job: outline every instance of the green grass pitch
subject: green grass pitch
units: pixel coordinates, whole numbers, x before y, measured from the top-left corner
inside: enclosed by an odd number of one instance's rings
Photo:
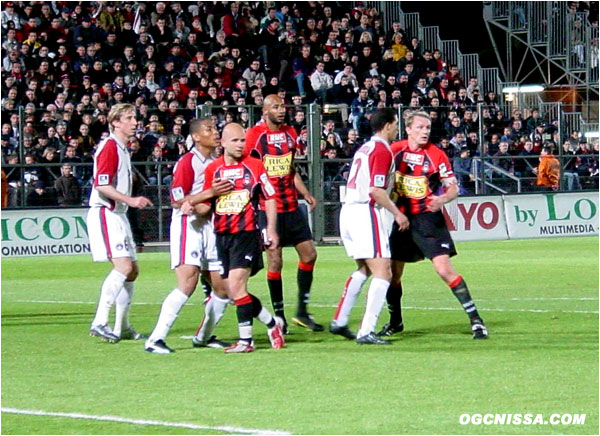
[[[197,434],[252,433],[255,428],[297,434],[598,434],[598,237],[512,241],[459,243],[454,265],[465,278],[491,333],[488,341],[472,341],[467,318],[448,289],[435,274],[429,261],[407,266],[404,280],[405,332],[394,337],[392,347],[361,346],[327,332],[312,333],[293,326],[284,350],[270,350],[264,326],[255,323],[256,352],[248,355],[227,355],[217,350],[192,348],[190,339],[203,315],[202,296],[199,292],[186,304],[166,342],[178,351],[170,356],[145,354],[142,343],[126,341],[112,346],[87,335],[101,284],[110,266],[92,263],[89,256],[10,259],[2,260],[2,434]],[[167,253],[141,253],[141,272],[131,313],[132,325],[146,333],[153,328],[161,302],[175,284]],[[328,325],[353,264],[341,247],[321,247],[310,306],[317,320]],[[552,414],[586,414],[585,425],[460,425],[459,418],[463,413]],[[296,303],[295,252],[285,249],[284,286],[289,319]],[[235,309],[230,307],[216,333],[223,339],[236,339]],[[250,289],[271,309],[263,271],[251,280]],[[350,319],[354,331],[362,317],[365,289]],[[64,414],[59,416],[24,415],[22,411]],[[126,422],[102,421],[101,416],[125,418]],[[378,323],[388,320],[385,308]]]

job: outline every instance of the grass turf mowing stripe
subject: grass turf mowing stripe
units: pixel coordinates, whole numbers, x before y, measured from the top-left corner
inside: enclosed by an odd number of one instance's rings
[[[556,312],[563,313],[599,314],[599,311],[586,310],[540,309],[514,309],[492,308],[487,308],[480,305],[480,311],[495,312],[517,312],[540,313],[554,313]],[[95,302],[73,301],[32,300],[15,300],[16,302],[23,303],[66,304],[87,304],[85,305],[98,304]],[[431,307],[409,306],[403,306],[402,310],[422,310],[433,311],[437,310],[444,311],[462,311],[462,307]],[[325,308],[333,308],[337,307],[336,305],[318,304],[311,304],[312,307]],[[132,305],[158,305],[161,303],[132,303]],[[186,306],[197,306],[202,304],[194,303],[187,303]],[[582,299],[580,300],[587,301],[586,299]]]
[[[104,421],[124,423],[130,424],[182,428],[197,430],[222,431],[227,433],[246,434],[291,435],[291,433],[276,430],[252,429],[229,426],[204,426],[188,423],[167,422],[151,420],[143,420],[112,416],[103,416],[74,413],[52,412],[37,410],[27,410],[1,407],[0,412],[23,415],[45,416],[87,420]]]

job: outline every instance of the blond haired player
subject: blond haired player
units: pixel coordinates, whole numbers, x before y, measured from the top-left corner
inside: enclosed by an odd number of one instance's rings
[[[108,116],[110,135],[99,144],[94,155],[93,182],[89,203],[90,207],[87,217],[88,232],[93,260],[97,262],[112,262],[113,268],[103,282],[96,314],[90,329],[90,335],[98,337],[111,343],[115,343],[122,339],[142,339],[143,337],[130,326],[128,320],[128,313],[134,291],[134,283],[139,273],[135,246],[126,212],[128,207],[141,208],[152,206],[152,202],[144,196],[131,197],[132,179],[130,157],[126,147],[128,140],[134,133],[137,124],[135,106],[128,104],[116,104],[111,109]],[[115,324],[112,331],[108,325],[109,311],[116,304]]]

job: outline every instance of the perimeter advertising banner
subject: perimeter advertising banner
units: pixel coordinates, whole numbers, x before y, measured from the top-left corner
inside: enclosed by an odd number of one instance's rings
[[[48,209],[44,210],[2,210],[1,224],[2,244],[1,252],[3,257],[37,256],[52,255],[70,255],[90,253],[90,249],[85,218],[88,209]]]
[[[532,195],[504,196],[504,203],[509,239],[550,237],[599,235],[598,220],[598,193],[587,192],[589,193],[549,193]]]
[[[507,227],[505,219],[504,206],[502,197],[496,196],[490,196],[488,197],[470,197],[460,198],[446,205],[443,210],[447,225],[451,233],[452,237],[455,241],[494,240],[504,240],[508,239]]]

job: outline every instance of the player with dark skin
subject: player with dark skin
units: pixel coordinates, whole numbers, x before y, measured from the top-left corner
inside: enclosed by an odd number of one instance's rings
[[[315,322],[306,311],[306,305],[312,281],[312,271],[316,262],[317,254],[305,217],[297,214],[297,209],[290,212],[279,210],[279,216],[278,227],[285,227],[285,218],[281,215],[288,215],[288,220],[299,220],[306,222],[307,236],[301,240],[291,238],[287,245],[293,245],[299,257],[298,283],[299,289],[299,299],[297,316],[292,319],[298,324],[313,331],[322,331],[323,327]],[[261,146],[260,139],[264,140],[264,134],[285,134],[289,140],[294,141],[293,148],[296,140],[295,132],[289,133],[292,128],[284,124],[286,110],[283,100],[274,93],[266,97],[264,101],[262,122],[248,131],[246,149],[251,155],[255,155]],[[282,248],[284,244],[280,244],[277,248],[267,250],[267,275],[273,305],[276,315],[284,319],[281,274],[283,263]],[[310,193],[298,173],[293,174],[293,188],[304,198],[312,213],[317,205],[317,201]],[[296,205],[297,201],[294,194],[282,188],[280,195],[290,203]],[[293,233],[293,229],[277,228],[281,238],[285,241],[286,235]],[[269,175],[272,183],[277,190],[279,185],[277,176]],[[284,153],[279,143],[275,145],[274,152]],[[259,129],[263,136],[258,137],[254,134],[253,129]],[[293,161],[289,161],[288,174],[293,171]],[[264,149],[259,152],[257,157],[264,158]]]

